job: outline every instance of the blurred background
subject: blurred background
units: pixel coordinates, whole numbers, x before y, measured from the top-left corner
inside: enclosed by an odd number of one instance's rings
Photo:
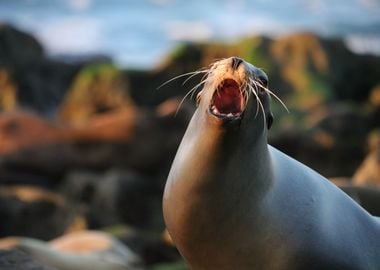
[[[269,88],[284,100],[289,109],[288,114],[275,99],[271,104],[275,119],[269,138],[271,144],[329,178],[373,214],[380,215],[380,0],[286,0],[282,1],[262,0],[185,1],[179,0],[108,0],[0,0],[0,239],[0,266],[9,255],[19,264],[34,258],[25,246],[29,247],[26,240],[37,241],[47,249],[59,249],[51,240],[80,232],[99,231],[121,242],[120,249],[127,248],[144,269],[187,269],[165,233],[161,207],[162,192],[171,163],[195,106],[194,100],[187,98],[176,114],[182,97],[201,80],[196,75],[183,85],[185,77],[175,80],[156,90],[160,85],[176,76],[202,68],[220,58],[238,56],[265,70],[269,77]],[[14,253],[4,248],[19,246],[26,253]],[[124,269],[141,269],[127,260]],[[9,241],[9,236],[18,236],[17,241]]]

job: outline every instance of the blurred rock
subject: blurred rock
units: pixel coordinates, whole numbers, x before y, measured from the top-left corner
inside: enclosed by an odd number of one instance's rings
[[[330,180],[335,184],[371,214],[375,216],[380,217],[380,187],[372,187],[355,184],[351,179],[348,180],[339,178],[335,178]]]
[[[93,63],[104,62],[104,60],[97,57],[86,59],[68,62],[50,59],[45,56],[44,51],[40,43],[32,36],[6,24],[0,24],[0,70],[4,78],[5,73],[8,81],[6,91],[0,91],[0,103],[4,109],[4,103],[9,108],[11,103],[15,103],[21,108],[35,111],[50,117],[54,116],[58,107],[62,101],[75,76],[84,65]]]
[[[67,132],[68,130],[57,124],[50,121],[47,121],[36,115],[31,113],[17,112],[13,112],[11,113],[4,113],[0,114],[0,154],[4,154],[31,147],[37,147],[41,145],[51,144],[55,142],[64,141],[69,139],[71,135]]]
[[[138,104],[155,105],[170,97],[183,97],[191,87],[181,86],[186,77],[180,78],[171,82],[159,90],[159,95],[154,91],[158,86],[176,76],[197,70],[202,67],[207,67],[217,59],[233,56],[239,56],[265,70],[270,78],[270,88],[281,97],[286,97],[287,101],[305,110],[309,110],[325,102],[340,100],[351,100],[357,104],[367,99],[371,89],[379,83],[380,67],[380,57],[354,54],[348,50],[342,40],[321,38],[311,33],[296,33],[275,39],[275,40],[264,37],[257,37],[247,38],[231,44],[219,43],[197,44],[185,44],[173,51],[159,67],[150,72],[126,71],[131,83],[132,96]],[[200,74],[190,81],[189,85],[195,85],[204,74]]]
[[[65,122],[76,125],[85,123],[91,117],[98,114],[122,108],[131,104],[132,103],[128,95],[128,84],[126,79],[118,69],[110,64],[102,64],[98,65],[88,65],[81,70],[76,76],[61,105],[60,104],[59,117]]]
[[[161,116],[154,111],[138,110],[132,106],[122,110],[111,112],[93,118],[85,125],[75,128],[63,127],[54,127],[47,122],[38,118],[27,115],[15,116],[3,116],[3,122],[0,118],[0,151],[4,153],[0,158],[0,181],[10,183],[16,181],[18,184],[20,179],[28,183],[37,181],[44,186],[49,185],[49,179],[54,179],[51,185],[57,185],[69,168],[74,169],[81,169],[106,170],[111,167],[128,168],[150,174],[166,175],[188,122],[189,113],[185,103],[175,117],[174,112]],[[172,110],[178,106],[171,106]]]
[[[40,62],[44,55],[43,49],[39,42],[32,36],[28,34],[18,30],[10,25],[2,23],[0,26],[0,49],[1,54],[0,61],[0,65],[3,66],[19,68],[32,65],[36,63]]]
[[[353,177],[355,184],[360,185],[373,186],[380,187],[380,130],[376,130],[371,132],[368,140],[369,150],[368,155],[356,171]]]
[[[4,246],[3,242],[13,242],[9,248],[15,248],[21,250],[40,262],[51,267],[63,270],[102,270],[106,269],[115,270],[135,270],[142,269],[142,263],[139,257],[128,248],[115,238],[108,234],[98,231],[80,231],[63,236],[53,240],[48,243],[35,239],[22,237],[14,238],[10,241],[7,239],[0,240],[0,245]]]
[[[121,223],[127,223],[141,228],[163,226],[161,207],[161,200],[162,192],[160,186],[157,185],[157,180],[148,178],[131,171],[111,170],[104,174],[89,172],[73,172],[68,174],[61,187],[62,193],[79,205],[87,219],[90,228],[100,228]]]
[[[15,84],[17,96],[16,98],[17,104],[21,107],[34,110],[49,115],[54,112],[61,101],[73,77],[78,70],[80,66],[60,63],[46,58],[42,47],[36,39],[30,35],[20,31],[9,25],[3,24],[0,27],[0,68],[8,73],[11,80]],[[9,89],[6,94],[10,96]],[[0,93],[1,96],[6,93]]]
[[[2,68],[0,68],[0,87],[1,91],[0,96],[0,111],[11,111],[16,109],[17,105],[17,89],[9,73],[6,69]]]
[[[48,240],[62,234],[71,227],[76,218],[76,213],[67,202],[64,198],[57,194],[39,188],[28,186],[12,186],[6,187],[2,186],[0,189],[0,219],[4,221],[0,225],[0,237],[10,236],[13,235],[35,237],[35,238]]]
[[[0,269],[5,270],[13,270],[17,269],[28,270],[59,270],[59,269],[48,267],[43,265],[39,262],[37,262],[37,260],[31,258],[30,256],[23,252],[18,250],[0,250]]]
[[[295,120],[285,128],[276,129],[276,118],[273,126],[275,130],[270,133],[270,143],[285,153],[306,164],[320,173],[327,177],[346,176],[352,176],[354,172],[364,157],[365,153],[364,151],[366,138],[369,128],[368,122],[366,116],[362,116],[354,107],[339,105],[333,106],[326,106],[312,112],[307,116],[305,116],[302,125],[298,119],[296,114],[292,116]]]
[[[160,230],[135,230],[134,233],[130,233],[130,230],[124,230],[120,227],[117,229],[110,229],[114,231],[117,230],[117,237],[134,251],[139,254],[146,264],[149,270],[154,265],[166,262],[177,262],[182,259],[177,249],[173,246],[164,241]]]
[[[138,115],[145,113],[132,106],[128,106],[102,115],[92,117],[83,125],[76,127],[60,124],[57,122],[50,121],[32,113],[20,112],[0,113],[0,154],[5,154],[21,150],[35,147],[65,143],[85,141],[129,141],[135,129]]]

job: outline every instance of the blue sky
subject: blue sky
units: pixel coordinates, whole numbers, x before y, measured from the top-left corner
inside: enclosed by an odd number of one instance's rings
[[[282,1],[272,0],[196,0],[192,1],[178,0],[106,0],[0,0],[0,20],[11,23],[23,30],[33,33],[43,44],[50,55],[81,54],[108,54],[121,66],[148,67],[157,64],[172,47],[183,41],[233,40],[249,35],[264,34],[274,36],[296,31],[312,31],[325,36],[342,36],[354,50],[366,52],[370,51],[380,54],[380,0],[286,0]]]

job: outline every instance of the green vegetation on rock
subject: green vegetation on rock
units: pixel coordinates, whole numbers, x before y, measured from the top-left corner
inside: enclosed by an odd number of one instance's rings
[[[96,64],[86,66],[78,73],[71,86],[60,108],[60,115],[63,120],[75,124],[79,124],[85,121],[94,114],[103,112],[118,108],[127,105],[131,103],[128,93],[128,85],[120,70],[111,64]]]

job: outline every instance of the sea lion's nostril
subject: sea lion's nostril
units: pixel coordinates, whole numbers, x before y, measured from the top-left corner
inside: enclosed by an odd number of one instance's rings
[[[232,69],[235,70],[236,70],[243,61],[244,60],[238,57],[232,57]]]

